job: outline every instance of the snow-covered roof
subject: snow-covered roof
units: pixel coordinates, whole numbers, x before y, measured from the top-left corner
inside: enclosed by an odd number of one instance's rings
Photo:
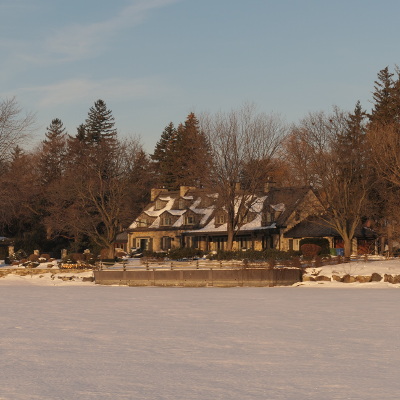
[[[164,193],[161,195],[144,210],[138,220],[147,216],[153,219],[146,228],[149,229],[158,229],[162,225],[160,220],[163,213],[168,212],[171,216],[178,217],[173,223],[171,227],[176,228],[184,228],[186,220],[184,216],[189,211],[199,216],[200,220],[196,222],[198,227],[195,232],[226,232],[226,224],[217,224],[214,215],[217,210],[215,202],[209,206],[210,198],[214,200],[218,198],[218,193],[208,193],[193,190],[188,194],[180,197],[179,192],[172,192],[168,195]],[[236,211],[246,203],[249,208],[248,213],[249,221],[240,228],[241,231],[246,231],[258,229],[272,229],[285,223],[287,219],[298,206],[298,202],[304,197],[308,189],[302,188],[272,188],[267,194],[260,196],[254,196],[249,198],[238,196],[235,203]],[[265,222],[263,218],[263,212],[269,208],[279,213],[276,222],[265,227]],[[183,199],[189,203],[187,208],[183,210],[178,208],[178,199]],[[135,221],[130,225],[130,229],[143,228],[141,224]],[[227,210],[223,207],[218,210]]]

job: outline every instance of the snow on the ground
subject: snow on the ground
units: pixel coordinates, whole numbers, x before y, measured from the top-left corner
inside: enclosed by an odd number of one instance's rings
[[[22,276],[14,274],[9,274],[3,277],[0,277],[0,286],[26,285],[49,286],[61,286],[84,285],[94,285],[94,282],[87,281],[83,282],[82,278],[91,277],[93,276],[93,272],[91,271],[86,271],[77,273],[65,272],[55,274],[50,272],[39,274],[29,274]]]
[[[332,287],[375,288],[400,288],[400,284],[394,284],[383,281],[384,275],[400,276],[400,258],[387,260],[380,258],[376,259],[363,260],[353,260],[348,263],[333,265],[328,265],[318,268],[306,268],[306,275],[313,275],[324,276],[332,279],[332,281],[323,281],[313,282],[309,281],[296,284],[293,286],[314,287]],[[19,276],[15,274],[10,274],[4,277],[0,277],[0,285],[32,284],[45,286],[95,285],[93,282],[83,282],[81,278],[94,276],[91,270],[71,273],[66,270],[58,274],[50,268],[48,272],[40,274],[28,274],[25,276]],[[363,276],[370,276],[374,273],[379,273],[382,277],[382,282],[377,282],[361,283],[357,282],[353,283],[347,283],[337,282],[331,278],[334,274],[343,277],[344,275]],[[140,259],[129,259],[130,268],[145,268]],[[168,262],[158,264],[156,268],[170,268],[170,264]],[[11,267],[14,269],[25,270],[25,267]],[[0,262],[0,267],[11,268],[6,266]],[[71,280],[63,280],[63,278],[71,277]],[[122,264],[114,268],[122,268]],[[56,268],[56,262],[54,266]]]
[[[327,287],[339,287],[374,288],[400,288],[400,284],[395,284],[384,282],[384,275],[400,276],[400,259],[386,259],[369,260],[356,260],[346,263],[332,265],[328,265],[318,268],[307,268],[306,271],[307,275],[313,275],[324,276],[333,280],[331,281],[308,282],[309,281],[296,284],[296,286]],[[342,277],[345,275],[358,276],[370,276],[374,273],[378,273],[382,278],[382,282],[376,282],[360,283],[358,282],[350,283],[337,282],[331,278],[335,275]]]
[[[290,288],[155,288],[92,286],[47,287],[31,285],[2,285],[0,291],[0,400],[56,400],[60,399],[101,400],[111,399],[156,400],[334,400],[386,400],[399,398],[400,382],[398,375],[400,364],[400,321],[398,317],[399,290],[354,290],[350,288],[326,290]]]

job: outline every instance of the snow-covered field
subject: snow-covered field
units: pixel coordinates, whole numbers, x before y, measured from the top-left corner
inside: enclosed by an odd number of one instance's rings
[[[267,399],[325,400],[334,399],[398,399],[400,387],[400,322],[398,315],[400,292],[397,285],[380,283],[354,284],[323,282],[308,282],[305,286],[281,288],[148,288],[96,286],[89,282],[78,282],[28,276],[24,278],[12,276],[0,279],[0,400],[71,399],[152,399],[185,400],[222,399],[226,400]]]

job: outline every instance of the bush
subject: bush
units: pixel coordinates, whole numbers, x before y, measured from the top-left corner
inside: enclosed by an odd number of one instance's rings
[[[262,261],[274,259],[275,260],[286,260],[290,259],[299,255],[299,252],[293,251],[282,251],[275,249],[267,249],[260,251],[256,250],[238,251],[219,251],[215,254],[211,254],[208,258],[215,260],[242,260],[246,259],[250,261]]]
[[[319,246],[321,249],[319,255],[329,255],[330,253],[330,247],[329,240],[325,238],[305,238],[301,239],[299,244],[301,249],[304,244],[313,244]]]
[[[301,247],[301,251],[305,258],[309,259],[313,259],[314,258],[319,254],[321,253],[322,248],[319,246],[318,245],[309,243],[310,244],[303,244]]]
[[[35,254],[31,254],[30,256],[29,254],[28,261],[33,262],[38,262],[39,258],[39,255]]]
[[[155,252],[146,250],[146,251],[143,252],[143,257],[148,258],[163,259],[167,257],[167,253],[165,252]]]
[[[171,249],[168,253],[168,257],[171,259],[177,260],[187,258],[191,258],[202,257],[204,252],[198,249],[188,248],[178,248],[176,249]]]

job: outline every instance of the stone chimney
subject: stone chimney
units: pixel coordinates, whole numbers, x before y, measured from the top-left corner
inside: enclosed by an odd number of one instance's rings
[[[160,193],[167,193],[168,191],[167,189],[161,188],[152,188],[151,191],[151,201],[154,201]]]
[[[189,186],[188,186],[180,186],[180,197],[183,197],[187,194],[189,190],[193,190],[197,188]]]

